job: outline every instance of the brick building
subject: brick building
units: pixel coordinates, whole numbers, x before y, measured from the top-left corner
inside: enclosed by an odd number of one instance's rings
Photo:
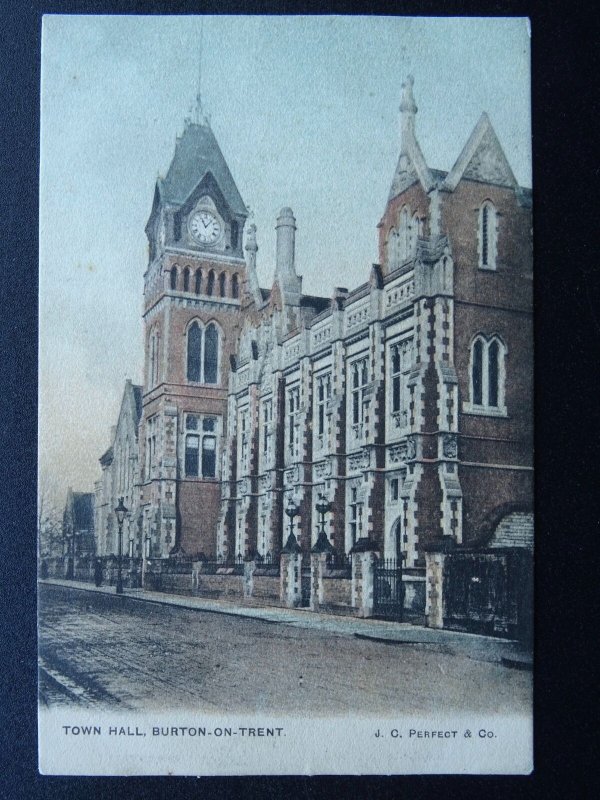
[[[379,226],[379,259],[357,288],[333,287],[327,297],[304,295],[294,259],[296,224],[291,208],[282,209],[277,219],[276,269],[271,289],[260,288],[256,274],[257,234],[254,224],[246,227],[247,211],[213,133],[199,109],[179,137],[167,176],[157,181],[147,232],[150,254],[144,289],[145,369],[139,441],[139,495],[131,500],[140,519],[136,553],[147,540],[154,559],[179,553],[228,561],[240,556],[278,557],[291,529],[306,554],[318,539],[317,503],[325,504],[325,534],[338,554],[370,546],[416,570],[424,566],[424,547],[443,537],[472,546],[532,546],[532,295],[531,192],[517,183],[488,117],[484,113],[449,173],[427,166],[415,134],[416,107],[410,78],[402,85],[400,154]]]

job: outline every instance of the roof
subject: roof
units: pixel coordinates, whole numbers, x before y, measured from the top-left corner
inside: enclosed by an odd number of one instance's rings
[[[73,493],[73,523],[75,529],[89,529],[93,527],[93,504],[94,496],[90,493]]]
[[[136,420],[139,424],[142,414],[142,396],[143,386],[134,385],[132,386],[136,412],[137,417]]]
[[[321,297],[322,296],[302,295],[300,302],[300,307],[309,307],[315,309],[317,313],[319,313],[327,308],[331,305],[331,298]]]
[[[161,197],[167,202],[180,205],[186,202],[199,183],[210,173],[216,181],[231,211],[235,214],[247,217],[247,210],[218,144],[213,132],[209,125],[188,122],[181,137],[178,137],[174,155],[166,177],[160,184]]]

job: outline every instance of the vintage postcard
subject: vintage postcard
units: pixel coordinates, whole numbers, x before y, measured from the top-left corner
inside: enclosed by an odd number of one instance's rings
[[[55,16],[43,18],[40,185],[39,768],[45,774],[82,775],[406,774],[419,773],[527,774],[532,762],[533,362],[529,23],[521,18]]]

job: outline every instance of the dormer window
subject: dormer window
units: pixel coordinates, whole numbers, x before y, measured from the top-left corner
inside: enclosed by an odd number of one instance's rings
[[[490,201],[486,201],[480,208],[479,217],[479,230],[478,234],[479,244],[479,266],[481,269],[496,270],[497,243],[497,215],[495,207]]]

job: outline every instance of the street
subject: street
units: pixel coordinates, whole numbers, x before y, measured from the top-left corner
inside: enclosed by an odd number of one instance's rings
[[[39,643],[40,675],[39,696],[42,706],[72,705],[139,710],[186,708],[192,710],[250,713],[260,711],[306,714],[373,714],[454,712],[527,713],[531,704],[531,673],[451,653],[439,645],[369,641],[340,633],[145,602],[145,600],[40,584]]]

